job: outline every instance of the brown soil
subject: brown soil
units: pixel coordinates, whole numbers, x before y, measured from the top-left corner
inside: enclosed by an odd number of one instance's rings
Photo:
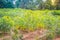
[[[60,40],[60,36],[57,36],[57,38],[56,36],[54,40]]]
[[[43,30],[41,29],[42,30],[37,30],[33,32],[23,33],[22,32],[23,36],[23,40],[36,40],[40,38],[38,37],[42,37],[42,34],[43,36],[46,31],[47,33],[47,30]]]
[[[46,30],[42,30],[44,29],[40,30],[37,30],[33,32],[21,32],[22,35],[23,33],[23,40],[40,40],[38,38],[43,36],[41,35],[43,35],[48,31]],[[2,38],[0,38],[0,40],[3,40],[3,38],[10,38],[10,36],[5,34],[6,35]],[[60,37],[56,37],[56,38],[53,39],[55,40],[60,40]],[[45,40],[45,39],[46,38],[42,39]]]
[[[56,38],[55,40],[60,40],[60,38]]]

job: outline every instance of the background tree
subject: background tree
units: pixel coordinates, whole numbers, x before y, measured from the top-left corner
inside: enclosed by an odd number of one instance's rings
[[[0,0],[0,8],[19,8],[30,9],[34,10],[33,9],[35,10],[36,9],[41,9],[39,10],[44,9],[42,10],[47,9],[51,9],[49,10],[54,9],[60,9],[60,0]]]
[[[52,9],[53,8],[51,4],[51,0],[46,0],[45,5],[45,9]]]
[[[56,9],[60,9],[60,0],[51,0],[52,4],[52,6]]]
[[[14,8],[13,1],[14,0],[0,0],[0,8]]]
[[[0,8],[3,8],[5,6],[6,2],[4,0],[0,0]]]

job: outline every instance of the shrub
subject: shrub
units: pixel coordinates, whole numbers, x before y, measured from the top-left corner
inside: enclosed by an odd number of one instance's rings
[[[14,21],[8,16],[4,16],[0,18],[0,31],[4,32],[8,32],[12,29],[10,28],[13,28],[14,24]]]

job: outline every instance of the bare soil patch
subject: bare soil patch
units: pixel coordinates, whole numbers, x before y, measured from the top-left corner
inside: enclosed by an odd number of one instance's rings
[[[36,30],[32,32],[33,31],[27,32],[20,31],[20,32],[23,36],[23,38],[22,36],[23,40],[39,40],[39,38],[43,38],[43,40],[46,40],[45,36],[44,38],[45,35],[44,34],[48,31],[44,29],[40,29],[42,30]],[[9,39],[11,37],[9,35],[5,34],[4,37],[1,37],[0,40],[4,40],[2,39],[5,38]],[[60,40],[60,37],[56,37],[56,38],[53,39],[55,40]]]

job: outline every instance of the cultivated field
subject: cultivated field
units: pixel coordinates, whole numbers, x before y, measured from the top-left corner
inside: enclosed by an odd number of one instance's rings
[[[19,9],[0,9],[0,40],[8,40],[10,37],[10,40],[58,40],[56,39],[57,37],[60,38],[60,10],[33,10]],[[59,38],[59,40],[60,40],[60,39]]]

